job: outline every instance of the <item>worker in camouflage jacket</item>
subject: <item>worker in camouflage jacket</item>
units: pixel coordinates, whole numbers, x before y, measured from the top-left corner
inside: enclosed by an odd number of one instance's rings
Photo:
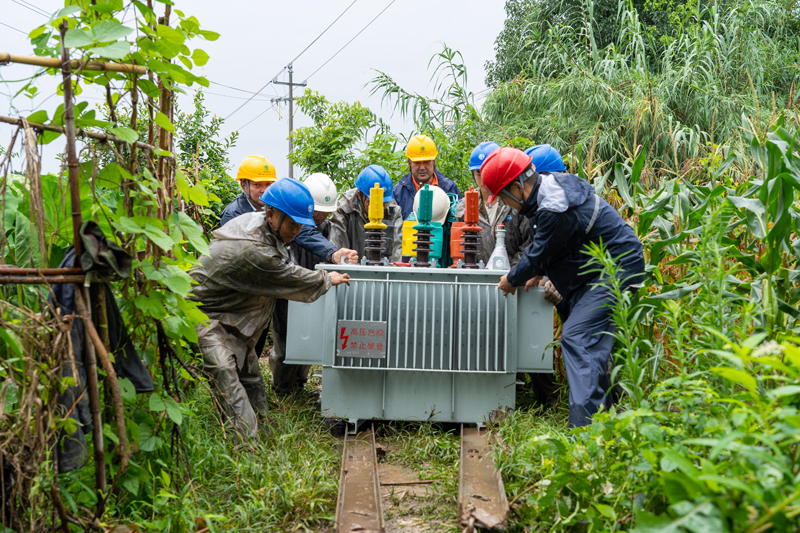
[[[227,422],[245,437],[255,436],[258,427],[257,414],[267,415],[266,392],[254,347],[272,316],[276,298],[311,303],[327,292],[331,286],[349,282],[349,276],[335,272],[313,271],[292,264],[287,246],[299,233],[303,224],[314,224],[310,216],[314,210],[313,198],[305,185],[295,179],[283,178],[271,185],[260,199],[269,207],[265,212],[250,213],[237,217],[215,232],[207,254],[200,257],[200,264],[189,272],[197,284],[194,288],[192,299],[198,302],[210,321],[197,326],[200,347],[206,367],[213,377],[223,401]]]
[[[246,157],[238,167],[236,179],[240,184],[242,191],[224,210],[220,222],[221,226],[246,213],[263,211],[264,205],[260,198],[271,184],[278,181],[274,165],[264,157],[251,155]],[[265,328],[255,347],[256,354],[260,356],[264,351],[269,331],[272,331],[273,348],[270,352],[270,361],[281,361],[271,365],[273,373],[273,388],[279,394],[287,394],[303,388],[307,380],[307,369],[281,364],[285,358],[285,351],[288,308],[288,301],[280,298],[275,305],[275,315],[270,323],[270,328]],[[317,226],[303,225],[301,231],[291,244],[292,249],[303,251],[295,253],[299,257],[319,257],[321,262],[338,262],[343,254],[349,263],[356,263],[358,258],[354,251],[337,249],[327,238],[329,234],[320,232]],[[313,269],[313,265],[309,267],[295,260],[295,263]],[[335,193],[331,200],[335,206],[336,198]]]
[[[285,364],[286,350],[286,342],[288,331],[288,300],[278,299],[270,326],[273,345],[268,358],[273,378],[273,389],[279,394],[286,394],[303,389],[308,377],[310,366],[304,365]],[[330,224],[328,217],[337,207],[337,189],[330,177],[322,173],[314,173],[303,181],[308,188],[314,201],[313,226],[304,226],[327,240],[330,234]],[[329,262],[325,258],[316,255],[300,244],[295,239],[289,245],[290,255],[293,263],[314,271],[316,264]]]
[[[339,201],[336,210],[330,220],[331,227],[330,240],[335,246],[355,250],[361,258],[365,255],[366,232],[364,225],[369,222],[368,215],[370,200],[370,190],[377,183],[384,191],[384,214],[383,223],[387,225],[385,232],[386,239],[382,257],[388,258],[390,262],[400,261],[402,252],[402,234],[403,218],[400,208],[393,199],[392,182],[387,172],[380,165],[370,165],[360,173],[355,182],[356,188],[347,191]]]

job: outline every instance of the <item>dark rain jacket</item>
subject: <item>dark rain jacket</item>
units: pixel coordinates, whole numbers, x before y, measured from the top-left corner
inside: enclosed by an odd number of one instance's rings
[[[366,233],[364,226],[369,221],[364,210],[364,204],[359,200],[358,189],[350,189],[344,193],[337,203],[337,209],[330,218],[330,239],[336,247],[354,250],[358,252],[359,257],[365,257]],[[387,257],[391,263],[400,261],[402,253],[402,232],[403,220],[399,206],[393,201],[384,204],[384,216],[383,223],[387,225],[385,232],[385,244],[382,257]]]
[[[297,243],[296,239],[290,243],[290,252],[292,260],[297,264],[305,268],[313,270],[317,264],[327,262],[327,258],[321,257],[309,251]],[[327,240],[330,238],[331,228],[330,220],[325,220],[318,227],[310,226],[306,226],[312,230],[318,232]]]
[[[479,219],[478,224],[483,230],[480,234],[480,253],[478,259],[487,264],[490,257],[496,245],[496,232],[498,224],[503,223],[506,231],[505,243],[511,268],[516,265],[527,247],[531,242],[530,238],[529,225],[525,217],[515,210],[500,202],[495,202],[493,206],[487,208],[479,195]],[[463,222],[466,200],[462,198],[457,205],[456,215],[458,222]]]
[[[632,229],[612,206],[596,195],[589,183],[575,175],[564,173],[543,173],[537,177],[537,183],[520,213],[530,219],[531,245],[526,249],[517,265],[509,272],[507,280],[514,287],[523,286],[528,279],[540,275],[547,275],[570,307],[575,303],[570,300],[585,285],[597,278],[597,272],[586,272],[585,268],[589,259],[583,248],[590,243],[602,243],[628,275],[641,273],[643,265],[642,245]]]
[[[417,190],[413,182],[412,174],[408,173],[393,187],[393,194],[395,202],[400,206],[403,220],[407,219],[409,214],[413,212],[413,206],[414,200]],[[446,193],[454,194],[460,199],[462,196],[456,184],[451,180],[445,177],[442,173],[435,169],[435,173],[438,181],[438,186]]]
[[[300,233],[291,244],[300,246],[304,248],[312,254],[322,258],[322,262],[329,262],[332,254],[339,250],[313,226],[304,225]],[[252,205],[243,190],[225,209],[220,220],[221,227],[231,220],[243,214],[257,211]]]
[[[191,299],[202,304],[200,308],[209,317],[209,323],[197,325],[200,346],[223,347],[236,355],[238,367],[242,366],[247,355],[252,351],[259,336],[268,325],[277,297],[302,302],[313,302],[331,288],[331,279],[327,272],[303,268],[292,263],[289,256],[288,246],[284,245],[267,220],[264,212],[243,214],[214,232],[214,238],[209,246],[209,255],[201,256],[199,265],[190,270],[190,274],[196,282]]]

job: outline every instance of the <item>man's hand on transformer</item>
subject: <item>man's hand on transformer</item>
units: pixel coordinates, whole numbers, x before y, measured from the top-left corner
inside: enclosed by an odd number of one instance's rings
[[[351,264],[356,264],[359,258],[357,251],[344,248],[341,248],[332,254],[332,259],[335,264],[340,264],[343,256],[345,257],[345,262]]]
[[[500,280],[498,284],[498,288],[502,291],[504,296],[507,296],[509,294],[515,294],[516,288],[511,285],[508,281],[506,275],[503,275]]]
[[[544,278],[540,284],[540,286],[543,286],[545,290],[545,300],[549,302],[554,305],[558,305],[562,301],[562,297],[553,284],[548,278]]]
[[[534,276],[534,277],[528,280],[525,285],[524,288],[526,292],[529,292],[529,289],[541,286],[542,284],[543,277],[541,276]]]
[[[349,274],[341,274],[337,272],[333,271],[328,273],[331,277],[332,285],[335,286],[339,285],[343,283],[350,285],[350,278]]]

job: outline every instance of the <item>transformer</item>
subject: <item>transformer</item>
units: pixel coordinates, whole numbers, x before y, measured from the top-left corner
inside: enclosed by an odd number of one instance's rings
[[[544,289],[517,290],[515,295],[503,296],[496,284],[504,271],[484,270],[321,264],[315,268],[351,274],[350,286],[340,284],[313,303],[289,302],[286,364],[322,365],[321,411],[325,417],[346,419],[357,427],[361,421],[372,419],[465,423],[482,425],[498,411],[514,408],[518,373],[552,373],[553,306],[544,300]]]

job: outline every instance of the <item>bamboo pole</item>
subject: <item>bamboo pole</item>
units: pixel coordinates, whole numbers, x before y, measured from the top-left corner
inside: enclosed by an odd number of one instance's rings
[[[96,61],[90,61],[85,63],[77,60],[72,60],[70,63],[70,69],[79,69],[91,71],[107,71],[143,75],[148,71],[144,65],[137,65]],[[4,52],[0,52],[0,65],[5,65],[11,63],[25,64],[50,68],[62,68],[62,60],[54,58],[13,54]]]
[[[77,311],[83,320],[85,328],[93,345],[104,370],[112,393],[112,399],[115,409],[117,425],[117,435],[119,440],[120,458],[119,476],[127,470],[130,452],[127,437],[123,402],[119,383],[115,369],[110,361],[108,351],[103,344],[91,318],[88,308],[81,291],[81,287],[77,287],[75,300]]]
[[[34,285],[38,285],[76,283],[83,283],[85,279],[85,275],[60,275],[38,276],[28,276],[24,275],[20,276],[7,276],[0,274],[0,285],[13,284]]]
[[[79,190],[79,164],[77,156],[75,135],[74,112],[72,97],[71,63],[69,59],[69,50],[64,44],[64,37],[69,27],[65,20],[60,26],[61,62],[62,78],[64,101],[64,110],[63,114],[67,141],[66,148],[72,219],[73,225],[73,243],[75,251],[75,261],[78,265],[83,252],[83,247],[80,236],[82,221]]]
[[[159,157],[158,162],[158,177],[162,182],[161,197],[158,199],[161,206],[160,218],[166,219],[170,213],[170,200],[173,196],[171,182],[172,169],[168,164],[165,158]],[[173,105],[173,94],[168,87],[159,76],[160,100],[159,98],[160,110],[171,122],[173,119],[172,115]],[[159,147],[164,151],[170,151],[172,140],[171,132],[163,127],[159,127]],[[165,5],[165,13],[163,19],[159,23],[168,27],[171,10],[171,4]]]
[[[104,496],[107,490],[105,464],[105,456],[102,429],[102,421],[95,349],[90,336],[88,328],[84,322],[84,350],[90,408],[92,419],[93,446],[95,466],[95,479],[97,496],[98,500],[96,514],[102,516],[105,506],[105,500]],[[75,298],[77,303],[78,295],[86,289],[80,284],[74,287],[76,293]]]
[[[83,271],[82,268],[45,268],[41,269],[37,268],[21,268],[4,265],[0,265],[0,276],[19,275],[41,275],[45,276],[54,275],[82,275]]]
[[[84,137],[107,142],[127,142],[122,139],[113,135],[89,131],[82,129],[76,129],[75,136]],[[28,125],[32,128],[44,131],[49,131],[64,134],[66,133],[65,128],[56,126],[43,124],[28,121]],[[22,119],[0,115],[0,123],[5,123],[15,125],[22,125]],[[141,149],[152,151],[158,147],[141,142],[135,141],[134,146]],[[173,160],[175,156],[171,154],[167,156],[162,156]]]

